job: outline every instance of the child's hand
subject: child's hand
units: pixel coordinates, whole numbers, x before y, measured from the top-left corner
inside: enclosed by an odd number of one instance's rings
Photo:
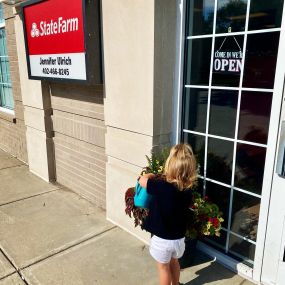
[[[148,187],[147,186],[147,182],[149,178],[151,178],[155,177],[155,175],[151,173],[148,173],[144,175],[139,178],[139,184],[144,188]]]

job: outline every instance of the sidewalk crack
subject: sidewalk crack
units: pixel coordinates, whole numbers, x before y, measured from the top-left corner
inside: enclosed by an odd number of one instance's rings
[[[66,251],[79,245],[87,242],[92,239],[100,236],[113,230],[117,228],[117,226],[114,226],[101,232],[93,235],[89,237],[71,245],[58,251],[51,254],[36,261],[30,264],[24,266],[20,268],[19,269],[19,270],[23,270],[29,267],[39,263],[52,257],[65,252]]]
[[[0,278],[0,281],[10,276],[11,276],[16,273],[17,274],[18,274],[21,279],[26,285],[30,285],[25,279],[23,275],[21,274],[20,269],[18,269],[5,253],[0,247],[0,251],[4,256],[9,263],[15,270],[17,272],[14,272],[2,278]]]

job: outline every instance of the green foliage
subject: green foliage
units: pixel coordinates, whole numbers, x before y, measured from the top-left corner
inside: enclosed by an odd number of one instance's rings
[[[219,210],[219,207],[215,204],[210,202],[207,197],[202,197],[200,193],[196,189],[197,185],[195,184],[192,189],[193,195],[192,203],[189,207],[186,237],[193,238],[201,237],[206,236],[220,236],[221,223],[223,222],[222,214]],[[147,166],[143,168],[141,175],[148,173],[158,174],[163,174],[166,160],[169,155],[170,148],[165,148],[160,151],[152,151],[150,156],[146,156],[147,162]],[[126,207],[125,211],[127,215],[134,218],[135,227],[136,226],[140,225],[142,228],[143,222],[148,213],[148,210],[135,207],[133,201],[134,192],[133,187],[127,190],[125,197]]]
[[[156,153],[153,149],[150,156],[146,155],[147,162],[147,166],[142,169],[141,175],[143,175],[147,173],[160,174],[162,174],[164,171],[165,163],[168,156],[169,156],[170,148],[165,147],[160,151],[156,151]]]

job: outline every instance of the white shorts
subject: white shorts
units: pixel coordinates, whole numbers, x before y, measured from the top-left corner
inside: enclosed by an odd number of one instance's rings
[[[185,238],[183,238],[175,240],[168,240],[160,238],[156,236],[152,236],[150,243],[150,247],[149,250],[151,255],[157,262],[162,263],[169,263],[172,257],[176,259],[181,258],[185,250]]]

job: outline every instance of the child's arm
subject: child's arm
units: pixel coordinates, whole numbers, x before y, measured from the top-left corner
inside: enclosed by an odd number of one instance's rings
[[[151,173],[147,173],[149,174],[146,174],[140,177],[139,182],[139,183],[141,186],[141,187],[145,188],[147,187],[147,183],[148,179],[154,177],[155,175]]]

